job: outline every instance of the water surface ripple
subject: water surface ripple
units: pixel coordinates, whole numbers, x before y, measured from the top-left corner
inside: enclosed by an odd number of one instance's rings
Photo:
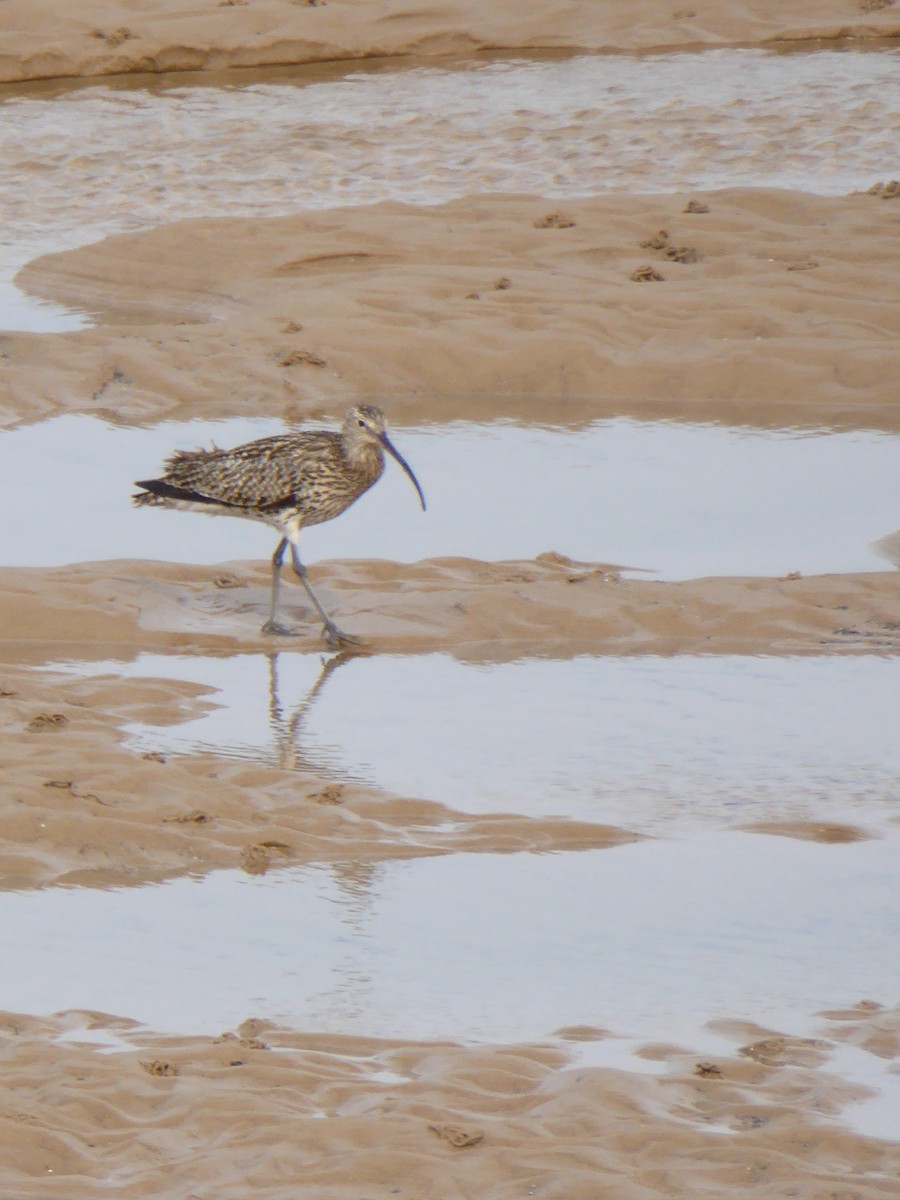
[[[432,205],[469,193],[536,193],[561,198],[617,191],[667,192],[742,186],[777,187],[836,194],[867,186],[890,170],[900,138],[900,56],[896,51],[780,54],[757,50],[724,49],[696,54],[580,57],[547,61],[510,60],[462,66],[383,71],[355,70],[334,79],[259,82],[244,86],[126,87],[94,86],[48,97],[12,94],[0,103],[0,195],[6,247],[0,268],[9,272],[40,252],[71,246],[109,234],[197,216],[264,216],[389,200]]]

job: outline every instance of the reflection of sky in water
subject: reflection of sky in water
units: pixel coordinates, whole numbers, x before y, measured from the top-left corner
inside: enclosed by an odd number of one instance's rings
[[[603,420],[577,430],[491,423],[394,430],[395,441],[421,479],[429,510],[423,515],[409,482],[390,460],[380,483],[340,519],[304,532],[301,548],[306,561],[343,558],[380,558],[405,561],[456,555],[486,560],[530,558],[550,549],[582,560],[610,562],[657,571],[665,579],[715,574],[775,574],[886,569],[869,546],[900,525],[900,478],[897,471],[897,436],[872,432],[798,434],[790,431],[754,431],[711,424]],[[71,415],[0,433],[0,468],[8,491],[18,497],[16,518],[0,528],[0,565],[47,565],[125,557],[194,562],[268,558],[278,537],[249,522],[176,512],[131,509],[132,481],[157,475],[173,448],[215,444],[228,446],[283,429],[278,422],[257,420],[203,421],[160,424],[146,429],[112,427],[92,417]]]
[[[0,957],[17,967],[5,974],[4,1007],[38,1014],[76,1006],[134,1017],[160,1030],[219,1032],[255,1015],[300,1027],[390,1037],[513,1041],[546,1036],[565,1025],[590,1024],[630,1036],[691,1036],[708,1018],[742,1014],[783,1029],[822,1005],[891,998],[897,975],[885,951],[900,936],[900,891],[896,886],[897,838],[835,847],[756,836],[719,833],[676,844],[652,841],[605,850],[538,855],[463,854],[368,865],[292,868],[255,878],[231,871],[149,887],[107,891],[52,889],[28,893],[0,893]]]
[[[0,249],[0,275],[8,276],[31,257],[116,233],[194,216],[265,216],[390,200],[432,205],[469,193],[531,193],[557,198],[621,191],[670,192],[743,186],[788,188],[836,194],[870,186],[895,158],[900,116],[900,75],[897,52],[774,54],[763,51],[722,49],[699,54],[587,56],[543,62],[515,60],[460,67],[381,71],[353,68],[341,77],[315,82],[298,70],[295,83],[273,82],[236,86],[115,88],[100,83],[50,97],[12,96],[0,103],[0,197],[7,250]],[[10,310],[0,309],[0,323],[9,327],[38,327],[53,316],[8,297]]]
[[[126,726],[134,746],[187,752],[200,748],[366,780],[395,793],[437,801],[466,812],[512,812],[534,817],[560,815],[649,832],[672,832],[765,820],[870,821],[879,826],[895,814],[900,778],[900,741],[896,737],[896,698],[900,691],[900,659],[871,656],[788,658],[653,656],[532,660],[485,666],[465,664],[443,655],[358,657],[334,668],[292,732],[286,727],[292,713],[302,708],[322,669],[320,655],[277,655],[277,697],[285,724],[274,730],[269,719],[269,661],[261,654],[198,658],[146,654],[131,663],[72,664],[64,670],[193,680],[221,689],[202,701],[206,715],[167,727]]]

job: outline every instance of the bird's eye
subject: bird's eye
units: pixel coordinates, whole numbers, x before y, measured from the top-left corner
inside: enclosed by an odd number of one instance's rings
[[[361,419],[358,419],[357,423],[359,427],[365,427],[366,423],[364,419],[360,418]]]

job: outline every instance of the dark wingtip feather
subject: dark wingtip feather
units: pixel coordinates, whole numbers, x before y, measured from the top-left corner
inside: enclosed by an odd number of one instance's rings
[[[193,490],[175,486],[162,479],[136,481],[135,486],[144,490],[133,495],[132,499],[137,503],[148,503],[151,496],[161,498],[200,502],[205,499]]]

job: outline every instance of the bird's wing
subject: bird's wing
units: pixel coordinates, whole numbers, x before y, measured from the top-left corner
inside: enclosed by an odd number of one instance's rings
[[[265,438],[225,451],[215,449],[179,452],[169,458],[161,483],[196,501],[243,509],[270,511],[295,503],[297,497],[319,474],[336,449],[333,436],[326,434],[294,435],[286,434]]]

